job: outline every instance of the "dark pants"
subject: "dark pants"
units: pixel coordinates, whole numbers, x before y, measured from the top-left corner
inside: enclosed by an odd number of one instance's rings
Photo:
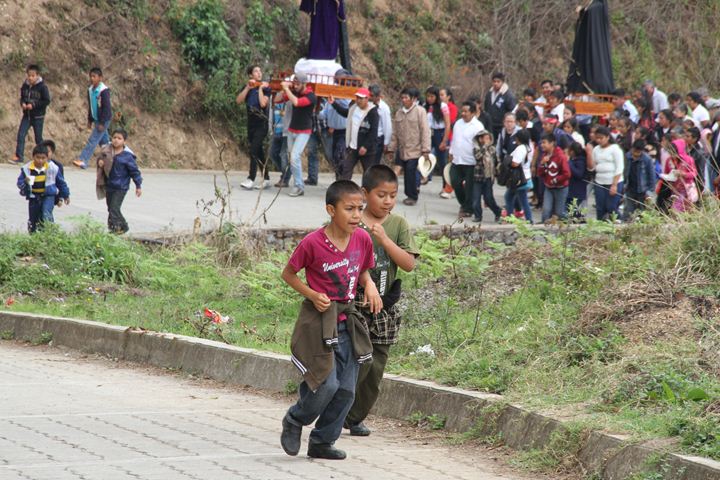
[[[438,172],[438,174],[442,176],[447,160],[448,150],[441,151],[439,147],[444,137],[445,129],[433,129],[432,132],[431,141],[432,151],[436,158],[437,162],[434,170]],[[443,187],[445,187],[445,181],[443,175],[442,180]],[[428,178],[428,179],[432,179],[432,171]]]
[[[338,338],[339,342],[334,352],[334,367],[327,379],[318,388],[315,392],[311,391],[306,382],[302,382],[299,389],[299,399],[288,411],[292,419],[303,425],[309,425],[316,421],[315,427],[310,434],[310,443],[332,444],[339,438],[346,416],[353,404],[358,375],[359,365],[354,355],[351,341],[344,322],[338,322]]]
[[[50,223],[54,222],[53,213],[56,198],[53,194],[52,196],[37,196],[28,200],[29,213],[28,226],[29,233],[33,233],[46,222]]]
[[[390,345],[382,344],[373,344],[373,362],[362,364],[360,367],[356,389],[355,399],[351,409],[347,416],[347,422],[351,425],[364,421],[377,400],[380,390],[380,386],[389,355]]]
[[[401,162],[404,168],[404,191],[406,196],[411,199],[417,201],[419,196],[418,181],[417,177],[418,175],[418,158],[407,160]]]
[[[351,180],[356,163],[357,164],[359,160],[363,169],[363,173],[374,164],[375,160],[374,152],[361,156],[359,155],[358,150],[352,149],[347,149],[346,154],[339,169],[338,175],[338,179],[343,180]]]
[[[250,158],[249,179],[255,182],[258,166],[261,170],[261,174],[265,180],[269,180],[269,173],[266,165],[266,161],[264,151],[264,141],[267,134],[268,126],[266,122],[258,119],[249,119],[247,129],[249,149],[250,149]]]
[[[15,155],[21,160],[24,158],[24,153],[26,138],[31,126],[34,134],[35,145],[39,145],[43,140],[44,117],[36,118],[31,118],[27,115],[23,115],[18,129],[16,149]]]
[[[484,199],[486,205],[493,213],[496,218],[501,217],[501,210],[496,201],[493,194],[493,179],[487,178],[481,181],[475,181],[472,195],[473,199],[473,207],[474,219],[481,221],[482,219],[482,200]]]
[[[625,195],[623,216],[623,220],[627,221],[632,219],[633,214],[637,211],[643,211],[646,209],[645,198],[645,192],[639,193],[632,192],[628,191]]]
[[[383,134],[377,138],[377,141],[375,155],[375,160],[374,165],[379,165],[383,163],[383,158],[385,146],[385,138]]]
[[[106,202],[108,209],[108,230],[112,233],[126,233],[129,229],[127,222],[121,212],[122,204],[127,193],[127,190],[114,190],[106,189]]]
[[[672,204],[671,198],[673,194],[672,190],[665,181],[662,181],[659,191],[656,198],[656,204],[658,208],[662,213],[667,214]]]
[[[596,216],[597,220],[608,220],[614,213],[619,219],[619,207],[623,197],[623,182],[618,182],[617,191],[616,195],[611,196],[609,192],[611,185],[594,185],[596,205]]]
[[[462,165],[452,164],[450,170],[451,184],[461,209],[465,213],[473,213],[473,199],[474,177],[474,171],[475,167],[472,165]]]

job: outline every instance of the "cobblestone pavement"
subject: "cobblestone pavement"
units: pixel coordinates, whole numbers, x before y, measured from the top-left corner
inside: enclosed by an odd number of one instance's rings
[[[380,421],[371,424],[376,430],[369,438],[358,439],[344,434],[336,445],[348,451],[348,459],[340,462],[311,460],[304,455],[308,430],[304,430],[303,449],[298,457],[285,456],[279,445],[280,421],[290,400],[255,393],[152,369],[124,364],[47,347],[34,347],[0,340],[0,480],[84,480],[286,479],[454,479],[485,480],[537,478],[511,473],[488,453],[468,455],[467,450],[413,437],[404,428],[393,428],[392,423]]]

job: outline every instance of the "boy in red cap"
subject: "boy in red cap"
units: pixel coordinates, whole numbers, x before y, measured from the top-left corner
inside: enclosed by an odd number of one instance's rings
[[[346,137],[347,153],[339,167],[338,179],[351,180],[355,165],[360,161],[364,172],[376,162],[377,135],[379,120],[379,113],[376,105],[369,100],[370,94],[368,88],[360,88],[356,93],[355,103],[350,107],[347,117]]]

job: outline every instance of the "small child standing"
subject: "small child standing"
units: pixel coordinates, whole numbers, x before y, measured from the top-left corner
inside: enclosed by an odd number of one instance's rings
[[[30,127],[32,127],[36,146],[41,144],[43,140],[44,119],[47,107],[51,101],[50,91],[40,75],[40,68],[36,65],[29,65],[26,70],[26,79],[20,90],[20,103],[23,114],[18,130],[16,148],[15,154],[11,162],[14,164],[22,164],[24,156],[24,152],[26,139]]]
[[[100,68],[96,67],[91,69],[89,73],[90,85],[88,92],[88,128],[93,130],[85,146],[80,155],[78,160],[73,161],[73,164],[79,168],[86,169],[95,149],[99,145],[104,145],[109,143],[108,130],[112,117],[112,110],[110,96],[110,90],[103,82],[103,74]]]
[[[546,133],[541,136],[541,159],[538,171],[540,178],[544,181],[545,190],[541,221],[545,222],[554,217],[563,220],[567,217],[567,206],[568,188],[571,175],[568,159],[563,149],[558,146],[556,138],[553,134]]]
[[[483,130],[475,136],[473,143],[473,151],[476,161],[474,173],[473,206],[473,222],[479,223],[482,222],[482,201],[484,200],[487,207],[494,213],[496,223],[500,220],[502,211],[498,205],[493,194],[493,186],[495,174],[495,169],[497,165],[497,154],[492,135],[489,131]]]
[[[142,176],[136,162],[136,156],[132,150],[125,145],[127,134],[123,129],[116,129],[112,134],[111,145],[110,149],[105,148],[97,164],[98,173],[97,177],[98,197],[102,198],[103,191],[108,209],[108,229],[111,233],[122,234],[126,233],[129,229],[127,222],[121,212],[122,204],[129,189],[131,178],[135,185],[137,198],[142,195]]]
[[[56,145],[52,139],[48,139],[43,141],[41,145],[45,146],[48,151],[48,162],[52,163],[58,167],[59,173],[64,179],[64,165],[55,159]],[[62,202],[69,203],[69,198],[63,198],[62,196],[58,195],[56,199],[55,205],[60,207]]]
[[[33,160],[22,167],[17,183],[21,195],[25,196],[28,201],[29,210],[28,229],[30,233],[34,233],[45,222],[54,222],[53,211],[56,201],[56,197],[63,198],[65,204],[69,204],[69,189],[56,164],[48,161],[48,151],[46,146],[38,145],[33,150]]]
[[[362,187],[366,203],[366,207],[361,216],[361,227],[371,234],[375,258],[375,267],[370,270],[370,276],[377,287],[383,303],[383,309],[378,313],[373,313],[361,306],[360,310],[368,324],[373,353],[373,363],[361,365],[357,383],[355,400],[345,422],[345,426],[353,436],[368,436],[371,432],[363,422],[378,398],[381,382],[387,362],[391,345],[397,343],[401,320],[396,304],[400,300],[401,288],[401,280],[396,278],[398,267],[407,272],[414,270],[416,257],[420,255],[413,238],[409,224],[405,218],[391,213],[396,204],[399,184],[397,175],[388,165],[373,165],[363,175]]]
[[[334,443],[340,436],[344,420],[353,403],[359,363],[372,360],[372,347],[364,319],[355,306],[354,299],[358,285],[364,287],[365,299],[372,313],[382,311],[382,300],[368,272],[374,265],[372,240],[367,232],[360,227],[363,198],[361,189],[353,181],[339,180],[330,185],[326,192],[326,210],[331,218],[330,223],[306,236],[295,249],[282,273],[282,279],[305,298],[291,338],[292,361],[302,374],[304,379],[299,388],[299,399],[287,412],[282,421],[281,446],[288,455],[296,455],[300,450],[302,427],[317,421],[310,435],[307,453],[309,457],[341,460],[347,457],[345,452],[334,447]],[[305,268],[306,284],[296,274]]]

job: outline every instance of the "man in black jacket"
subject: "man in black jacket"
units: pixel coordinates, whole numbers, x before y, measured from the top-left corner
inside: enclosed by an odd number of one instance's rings
[[[29,65],[26,70],[27,77],[20,89],[20,103],[23,114],[18,131],[17,138],[16,151],[11,163],[18,164],[22,164],[24,155],[25,143],[30,127],[33,128],[34,137],[36,145],[40,145],[43,141],[43,134],[44,118],[46,111],[46,107],[50,104],[51,100],[49,90],[40,75],[40,68],[36,65]]]
[[[358,161],[362,163],[363,173],[375,163],[376,158],[375,154],[377,146],[377,134],[379,122],[378,107],[369,101],[370,93],[367,88],[360,88],[356,93],[355,103],[349,109],[347,115],[346,138],[347,151],[344,159],[339,169],[338,176],[339,180],[351,180],[354,168]]]
[[[504,118],[506,114],[512,112],[517,104],[516,100],[508,85],[505,81],[505,74],[497,72],[492,75],[492,86],[486,94],[484,101],[484,109],[490,116],[492,124],[485,126],[491,128],[495,139],[498,138],[503,127]]]

